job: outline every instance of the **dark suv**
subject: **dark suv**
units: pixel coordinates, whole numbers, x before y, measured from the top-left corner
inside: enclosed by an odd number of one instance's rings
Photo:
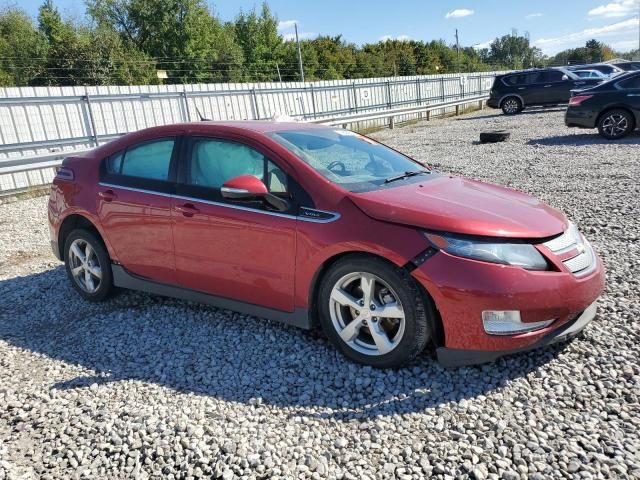
[[[520,112],[528,106],[542,106],[568,103],[572,89],[585,88],[599,84],[603,79],[591,78],[581,78],[569,70],[562,68],[550,68],[524,71],[496,76],[487,105],[493,108],[501,108],[505,114],[515,114]]]

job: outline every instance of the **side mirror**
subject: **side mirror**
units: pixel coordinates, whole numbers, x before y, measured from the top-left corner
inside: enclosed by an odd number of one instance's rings
[[[255,200],[256,199],[261,198],[268,193],[267,188],[261,180],[251,175],[242,175],[233,178],[224,183],[221,189],[221,193],[224,198],[233,199]]]
[[[278,211],[285,211],[289,210],[290,206],[286,200],[269,193],[267,188],[264,183],[253,175],[243,175],[233,178],[224,183],[221,189],[221,193],[224,198],[238,200],[244,200],[248,201],[255,200],[263,200],[273,208]]]
[[[569,80],[568,74],[567,76],[566,74],[562,76],[562,81],[566,81]]]

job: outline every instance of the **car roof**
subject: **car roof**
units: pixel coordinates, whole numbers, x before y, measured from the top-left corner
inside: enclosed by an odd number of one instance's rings
[[[205,129],[240,129],[263,133],[269,132],[295,130],[310,129],[315,128],[319,129],[328,128],[327,126],[304,122],[263,120],[248,120],[226,121],[213,121],[205,120],[200,122],[190,122],[182,125],[200,130]]]

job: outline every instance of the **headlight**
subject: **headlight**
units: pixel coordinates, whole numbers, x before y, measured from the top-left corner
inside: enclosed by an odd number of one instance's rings
[[[525,243],[504,243],[479,240],[471,240],[451,235],[425,233],[426,237],[434,247],[456,256],[494,263],[518,266],[530,270],[548,270],[548,265],[545,259],[533,245]]]

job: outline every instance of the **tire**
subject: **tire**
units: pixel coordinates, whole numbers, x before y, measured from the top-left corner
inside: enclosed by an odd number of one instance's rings
[[[356,362],[378,368],[393,368],[405,365],[417,357],[424,349],[432,334],[430,326],[436,314],[428,298],[423,297],[414,279],[405,271],[378,258],[359,256],[352,256],[340,260],[332,266],[323,278],[319,289],[318,308],[321,327],[330,340],[345,356]],[[392,317],[375,317],[375,311],[384,312],[385,308]],[[363,307],[366,297],[373,299],[368,308]],[[364,290],[375,293],[365,295]]]
[[[64,247],[64,257],[66,272],[71,283],[78,293],[86,300],[93,302],[99,302],[107,299],[114,290],[111,263],[108,253],[101,239],[92,232],[82,229],[74,230],[67,236]],[[89,256],[88,262],[83,261],[87,256],[87,251]]]
[[[632,132],[635,128],[635,121],[633,115],[628,111],[621,109],[614,109],[606,112],[600,116],[597,125],[598,130],[601,136],[609,140],[615,140],[623,138]]]
[[[513,115],[519,113],[523,110],[523,106],[522,102],[519,98],[514,96],[511,96],[504,99],[501,103],[501,109],[505,115]]]
[[[480,132],[480,143],[494,143],[503,142],[510,138],[510,133],[501,129],[500,131]]]

